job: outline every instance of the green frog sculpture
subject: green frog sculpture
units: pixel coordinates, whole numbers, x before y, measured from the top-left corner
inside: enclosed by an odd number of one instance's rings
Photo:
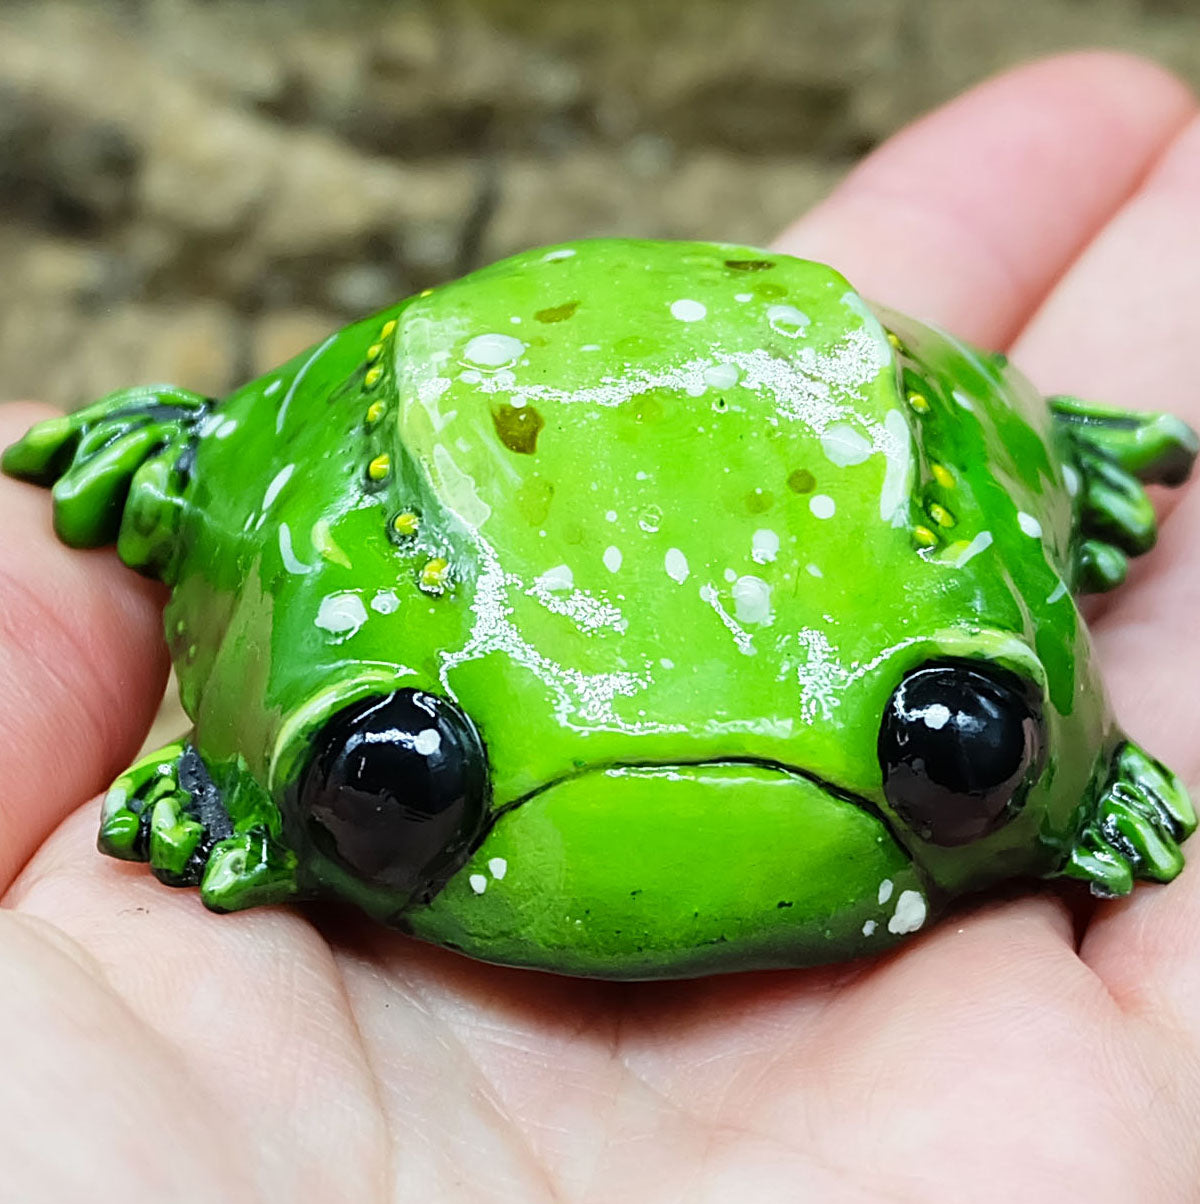
[[[359,321],[219,402],[171,386],[130,389],[35,427],[3,456],[5,472],[52,488],[57,533],[74,547],[114,543],[124,562],[172,588],[164,622],[192,732],[133,765],[106,795],[99,846],[226,911],[316,897],[347,899],[381,921],[477,958],[573,974],[636,979],[825,963],[882,951],[914,936],[955,898],[1012,877],[1075,877],[1105,897],[1178,875],[1195,818],[1183,785],[1114,725],[1075,596],[1113,587],[1156,536],[1144,483],[1181,484],[1197,452],[1196,434],[1179,420],[1036,393],[1005,359],[867,302],[832,268],[773,252],[713,243],[595,240],[526,252]]]

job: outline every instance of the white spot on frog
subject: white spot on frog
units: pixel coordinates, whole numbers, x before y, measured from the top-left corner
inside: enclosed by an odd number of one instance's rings
[[[732,587],[732,593],[736,617],[740,623],[755,624],[769,624],[772,618],[770,586],[761,578],[751,575],[745,575],[738,578]]]
[[[780,538],[774,530],[762,527],[754,532],[752,538],[752,558],[756,564],[763,564],[774,561],[777,557],[780,545]]]
[[[437,752],[441,746],[441,737],[439,732],[431,727],[418,732],[413,741],[413,749],[419,754],[427,757]]]
[[[873,453],[872,443],[849,423],[836,423],[825,430],[821,437],[821,444],[823,452],[830,461],[839,467],[852,466],[862,463]]]
[[[688,578],[690,570],[686,557],[680,549],[672,547],[667,552],[664,558],[664,565],[667,575],[678,583],[682,584]]]
[[[700,596],[716,613],[724,625],[731,633],[740,652],[749,656],[755,655],[755,651],[751,637],[725,609],[722,605],[716,588],[712,583],[707,583],[700,588]]]
[[[836,504],[832,498],[824,494],[817,494],[810,498],[809,507],[813,515],[819,519],[830,519],[836,511]]]
[[[1039,521],[1034,516],[1022,511],[1017,513],[1018,523],[1022,532],[1031,538],[1037,539],[1042,536],[1043,530]]]
[[[963,409],[968,412],[974,412],[975,407],[973,401],[964,393],[959,389],[954,389],[951,394],[954,401]]]
[[[518,360],[525,352],[527,345],[521,340],[511,335],[496,333],[488,333],[473,337],[467,344],[464,350],[464,357],[467,361],[480,367],[493,369],[508,367]]]
[[[370,603],[371,608],[378,613],[386,615],[394,613],[399,607],[399,599],[394,590],[379,590],[373,597]]]
[[[603,562],[605,566],[610,572],[615,573],[619,571],[623,562],[623,557],[619,548],[610,545],[603,553]]]
[[[723,362],[706,367],[703,371],[703,379],[706,385],[716,389],[729,389],[736,385],[741,375],[736,364],[729,362]]]
[[[963,567],[972,559],[992,545],[994,539],[989,531],[982,531],[967,545],[953,562],[955,567]]]
[[[494,857],[488,860],[488,867],[493,877],[497,880],[502,880],[506,875],[508,867],[508,863],[506,859],[502,857]]]
[[[904,890],[899,896],[894,913],[888,924],[888,931],[894,934],[905,934],[914,932],[921,928],[925,921],[927,914],[926,900],[917,890]]]
[[[783,304],[774,304],[767,309],[767,320],[772,329],[777,333],[793,339],[797,338],[804,334],[811,322],[809,316],[794,306]]]
[[[264,397],[272,397],[282,386],[282,380],[277,378],[266,385],[263,391]]]
[[[545,590],[550,592],[567,591],[574,589],[573,571],[567,564],[561,564],[546,571],[537,578],[535,584]]]
[[[819,566],[814,563],[809,563],[805,566],[808,573],[815,578],[819,579],[823,578],[823,573]]]
[[[874,920],[868,920],[864,922],[862,929],[862,934],[867,937],[871,936],[875,933],[877,926],[877,922]]]
[[[279,471],[269,484],[264,494],[261,510],[265,512],[269,509],[287,483],[294,471],[296,465],[290,464]]]
[[[300,575],[309,572],[312,566],[304,563],[297,558],[294,553],[291,533],[289,525],[285,522],[279,524],[278,534],[281,558],[285,568],[289,573]]]
[[[1064,482],[1065,482],[1069,495],[1073,498],[1078,494],[1081,487],[1081,479],[1079,473],[1073,466],[1068,464],[1063,467]]]
[[[570,258],[576,255],[576,250],[572,248],[561,248],[547,253],[543,258],[543,262],[555,262]]]
[[[618,518],[618,513],[614,510],[611,509],[606,512],[605,517],[606,521],[614,524]]]
[[[697,321],[708,317],[708,306],[702,301],[693,301],[687,297],[682,297],[677,301],[670,302],[670,315],[677,321]]]
[[[885,878],[880,884],[878,890],[878,902],[880,906],[886,904],[893,894],[894,888],[894,882],[889,878]]]
[[[219,440],[223,440],[233,433],[237,429],[238,423],[235,419],[227,419],[218,426],[213,433],[215,438]]]
[[[470,875],[468,880],[471,889],[476,895],[481,895],[487,890],[487,879],[482,873],[475,873]]]
[[[704,319],[707,314],[707,308],[703,303],[690,299],[680,299],[671,303],[670,310],[673,317],[680,321],[689,323]]]
[[[880,495],[879,513],[882,520],[894,526],[903,525],[906,517],[906,506],[913,467],[911,451],[911,433],[905,416],[898,410],[890,410],[884,418],[884,451],[886,462],[885,476]]]
[[[350,591],[341,591],[322,598],[314,624],[337,638],[348,638],[356,633],[368,619],[366,608],[357,593]]]

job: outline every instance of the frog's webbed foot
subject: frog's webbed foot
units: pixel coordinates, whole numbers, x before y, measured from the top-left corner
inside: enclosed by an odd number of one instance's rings
[[[181,740],[146,756],[117,779],[105,798],[98,844],[100,851],[119,859],[146,862],[158,880],[172,886],[199,886],[203,903],[215,911],[232,911],[281,901],[296,896],[295,857],[273,837],[268,825],[252,813],[239,820],[232,816],[202,759],[191,744]]]
[[[163,385],[120,390],[78,411],[39,423],[3,453],[2,467],[6,473],[53,489],[54,524],[59,537],[70,546],[89,547],[116,542],[119,555],[131,567],[169,582],[183,492],[189,480],[199,427],[215,403],[197,394]]]
[[[1178,777],[1132,742],[1125,742],[1115,751],[1108,776],[1091,819],[1084,826],[1069,860],[1059,873],[1088,882],[1093,893],[1102,897],[1122,896],[1131,892],[1136,878],[1167,883],[1183,869],[1184,859],[1180,845],[1195,829],[1198,822],[1187,792]]]
[[[1098,592],[1117,587],[1125,577],[1128,557],[1140,555],[1153,547],[1157,536],[1155,513],[1143,485],[1153,483],[1177,487],[1187,479],[1200,446],[1196,431],[1170,414],[1126,411],[1060,395],[1047,401],[1066,442],[1079,479],[1073,588],[1079,592]]]

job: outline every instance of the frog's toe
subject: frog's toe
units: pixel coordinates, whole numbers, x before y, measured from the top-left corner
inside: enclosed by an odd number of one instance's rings
[[[297,895],[296,871],[297,861],[294,853],[275,840],[267,827],[258,826],[219,842],[212,847],[200,884],[201,898],[206,907],[217,912],[228,912],[283,902]]]
[[[1085,825],[1061,874],[1089,882],[1093,893],[1103,897],[1127,895],[1137,878],[1167,883],[1183,869],[1184,859],[1180,844],[1196,829],[1197,821],[1188,793],[1178,777],[1132,742],[1124,742],[1114,754],[1108,778],[1091,819]]]
[[[1079,592],[1098,592],[1117,587],[1126,575],[1127,558],[1148,552],[1157,539],[1155,510],[1143,486],[1149,483],[1176,486],[1188,478],[1200,446],[1200,437],[1187,424],[1169,414],[1126,411],[1062,395],[1048,399],[1052,415],[1065,436],[1079,481],[1073,583]]]
[[[155,751],[135,764],[113,784],[105,798],[98,844],[101,851],[118,859],[147,862],[155,876],[168,885],[187,886],[199,884],[212,846],[232,834],[232,824],[202,760],[191,745],[180,740]]]

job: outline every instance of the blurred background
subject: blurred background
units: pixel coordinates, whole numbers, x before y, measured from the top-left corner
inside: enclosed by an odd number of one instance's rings
[[[1200,3],[1190,0],[847,0],[263,0],[0,1],[0,396],[36,396],[70,407],[120,385],[165,380],[217,396],[319,339],[330,329],[415,290],[526,246],[571,237],[619,233],[764,242],[834,184],[853,162],[908,119],[1006,64],[1051,51],[1095,44],[1148,53],[1200,86]]]
[[[1089,46],[1117,47],[1153,56],[1200,88],[1200,2],[1194,0],[831,0],[88,0],[0,1],[0,397],[38,397],[71,408],[122,385],[166,381],[217,396],[298,352],[338,326],[416,290],[530,245],[589,235],[676,236],[764,243],[836,183],[855,161],[906,121],[1006,65],[1052,51]],[[171,688],[148,748],[186,728]]]

